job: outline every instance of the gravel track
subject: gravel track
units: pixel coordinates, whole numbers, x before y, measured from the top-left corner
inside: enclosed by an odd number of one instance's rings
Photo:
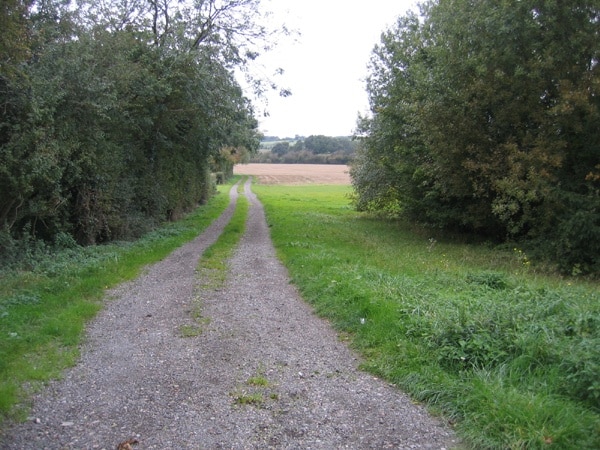
[[[458,444],[453,432],[392,386],[357,369],[358,357],[341,342],[327,322],[316,316],[290,283],[287,272],[275,255],[262,206],[251,190],[249,179],[244,188],[250,204],[246,231],[230,262],[230,273],[223,287],[200,287],[203,275],[195,270],[200,254],[217,239],[234,211],[238,186],[232,187],[230,206],[217,221],[196,239],[149,268],[141,277],[110,292],[104,310],[89,324],[79,363],[35,398],[30,421],[13,426],[3,438],[0,449],[114,449],[126,439],[137,439],[134,449],[257,449],[274,448],[297,449],[449,449]],[[182,337],[181,326],[195,324],[192,313],[200,302],[203,332],[196,336]]]

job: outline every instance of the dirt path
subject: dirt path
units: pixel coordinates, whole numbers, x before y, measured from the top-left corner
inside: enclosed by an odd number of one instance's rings
[[[290,283],[286,271],[276,258],[262,207],[246,183],[245,192],[251,203],[245,234],[230,263],[231,273],[224,287],[214,290],[193,291],[198,284],[195,269],[200,254],[216,239],[232,213],[236,197],[235,187],[231,192],[232,203],[222,217],[202,235],[150,269],[142,277],[115,290],[104,311],[90,324],[80,363],[36,399],[31,420],[10,430],[0,449],[113,449],[122,441],[135,437],[138,449],[316,449],[451,448],[455,441],[452,433],[393,387],[358,370],[356,357],[336,337],[328,324],[314,315]],[[202,334],[194,337],[181,337],[181,326],[192,322],[190,312],[196,295],[202,299],[202,315],[210,320]]]

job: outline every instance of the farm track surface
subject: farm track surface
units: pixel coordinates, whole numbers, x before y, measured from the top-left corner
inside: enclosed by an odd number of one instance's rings
[[[260,202],[251,191],[250,179],[243,188],[250,204],[246,231],[230,262],[229,275],[223,287],[201,287],[203,274],[195,270],[200,255],[216,240],[233,214],[238,194],[236,185],[230,192],[230,206],[209,229],[159,263],[150,266],[142,276],[109,292],[104,310],[89,324],[79,363],[35,398],[30,421],[12,426],[3,437],[0,449],[113,449],[127,440],[134,449],[261,449],[272,448],[299,449],[451,449],[458,440],[448,428],[392,386],[357,369],[359,359],[338,338],[327,322],[317,317],[299,295],[276,256]],[[198,318],[192,316],[200,300],[202,332],[185,338],[181,327],[197,325]]]

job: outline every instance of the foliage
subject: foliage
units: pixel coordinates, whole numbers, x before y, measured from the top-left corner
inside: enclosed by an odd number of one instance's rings
[[[26,19],[29,7],[31,6],[32,0],[5,0],[0,11],[0,79],[3,83],[8,79],[12,78],[18,70],[17,64],[26,59],[28,55],[28,41]]]
[[[313,135],[306,138],[303,143],[304,148],[316,154],[321,154],[325,153],[330,154],[339,151],[353,148],[352,141],[347,138],[338,138],[319,135]]]
[[[348,137],[331,137],[320,135],[312,135],[305,138],[299,137],[293,141],[289,140],[278,140],[278,138],[272,138],[261,143],[261,151],[256,154],[251,160],[251,162],[260,163],[277,163],[292,164],[296,163],[315,164],[348,164],[354,156],[357,147],[357,143]]]
[[[598,256],[576,242],[592,238],[594,249],[598,244],[598,210],[600,203],[598,169],[600,145],[596,124],[600,118],[598,51],[600,3],[596,0],[573,3],[447,0],[422,4],[422,19],[413,13],[398,19],[397,25],[384,34],[373,52],[367,84],[372,114],[358,121],[363,143],[352,172],[357,206],[363,210],[390,210],[434,226],[471,231],[497,239],[525,239],[533,241],[569,272],[576,266],[588,271],[598,270]],[[577,229],[583,233],[580,240],[573,235]]]
[[[233,178],[233,167],[237,164],[249,163],[250,153],[246,147],[223,147],[217,155],[213,156],[211,167],[213,172],[218,173],[222,173],[225,179]]]
[[[321,315],[327,317],[363,355],[365,368],[408,391],[416,401],[424,402],[451,422],[469,447],[495,449],[518,448],[544,449],[551,444],[557,448],[597,448],[600,444],[600,393],[597,376],[600,359],[600,301],[597,283],[549,276],[528,264],[529,258],[517,249],[465,243],[444,233],[398,221],[375,219],[352,210],[348,203],[349,188],[337,186],[298,187],[258,186],[253,187],[264,205],[273,239],[279,255],[288,267],[293,281]]]
[[[23,2],[11,0],[2,10],[0,24],[6,25],[1,34],[0,111],[0,250],[3,262],[15,259],[25,246],[55,245],[67,234],[83,245],[139,236],[164,221],[175,219],[209,198],[213,191],[210,170],[230,173],[232,165],[258,149],[260,137],[253,109],[233,75],[236,67],[247,73],[247,63],[258,56],[258,49],[266,48],[273,32],[260,23],[258,0],[214,0],[191,3],[171,2],[94,2],[79,0],[77,10],[66,1]],[[265,80],[255,80],[256,90]]]

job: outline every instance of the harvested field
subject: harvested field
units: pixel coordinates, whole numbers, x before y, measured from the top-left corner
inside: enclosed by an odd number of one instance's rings
[[[350,184],[349,167],[345,165],[293,164],[245,164],[234,166],[234,174],[239,175],[253,175],[260,184],[285,184],[289,185],[310,184]]]

